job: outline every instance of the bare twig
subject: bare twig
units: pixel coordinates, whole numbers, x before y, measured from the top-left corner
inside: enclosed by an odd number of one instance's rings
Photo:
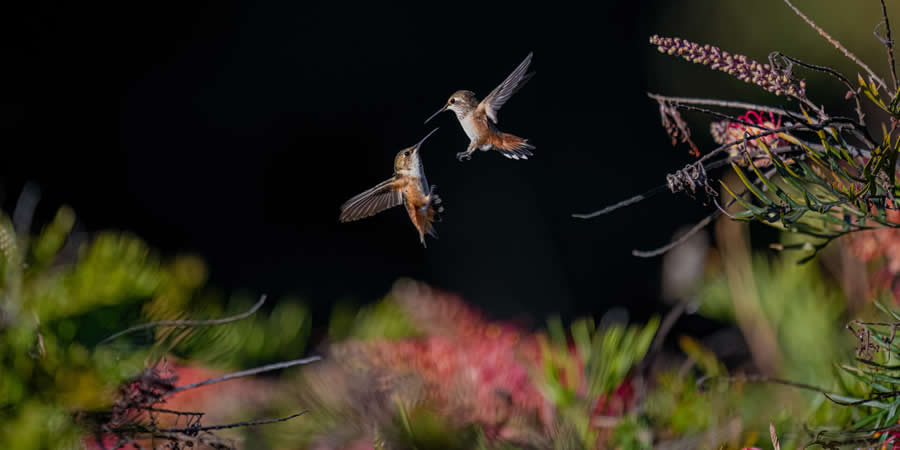
[[[248,311],[237,315],[220,319],[202,320],[172,320],[152,322],[135,326],[116,333],[99,342],[98,346],[104,344],[124,335],[137,331],[157,327],[189,327],[219,325],[224,324],[244,319],[252,315],[263,305],[266,300],[266,295],[262,295],[257,303],[252,306]]]
[[[879,77],[864,63],[855,55],[848,50],[838,41],[832,37],[807,16],[792,4],[790,0],[783,0],[788,6],[810,26],[835,47],[869,74],[870,77],[880,84],[883,88],[887,89],[886,83]]]
[[[651,189],[644,193],[630,198],[590,213],[583,213],[573,214],[572,217],[584,219],[588,219],[607,214],[622,208],[642,201],[664,191],[668,188],[668,184],[664,184]],[[746,158],[742,155],[727,158],[708,164],[704,166],[708,171],[725,165],[738,160]],[[794,147],[788,146],[774,148],[770,150],[772,153],[779,154],[795,151]],[[635,254],[635,256],[649,257],[657,255],[644,256]],[[759,151],[758,155],[764,155],[763,151]],[[693,230],[688,234],[694,234]],[[677,244],[672,246],[673,249]],[[668,249],[661,253],[665,253]],[[634,252],[641,252],[636,250]]]
[[[882,41],[887,48],[888,56],[888,61],[891,71],[894,92],[896,92],[898,88],[898,81],[896,71],[894,56],[894,48],[889,20],[885,1],[881,0],[881,4],[883,17],[883,22],[885,25],[886,39]],[[875,34],[878,38],[877,28]]]
[[[869,398],[851,402],[844,402],[833,397],[838,395],[818,387],[807,384],[776,378],[759,375],[748,375],[739,377],[719,376],[705,376],[698,379],[697,386],[701,387],[709,380],[715,378],[722,379],[731,382],[748,382],[753,383],[776,384],[807,390],[819,393],[826,397],[830,401],[843,406],[854,406],[864,404],[871,401],[900,396],[900,391],[879,392]]]
[[[853,324],[873,326],[896,326],[900,325],[900,322],[866,322],[857,320],[853,320],[847,325]]]
[[[266,365],[255,368],[237,372],[199,382],[194,383],[178,387],[165,393],[164,398],[179,392],[211,384],[230,380],[236,378],[282,369],[299,365],[307,364],[321,360],[320,355],[311,357],[283,362]]]
[[[186,416],[202,416],[206,413],[202,412],[181,411],[159,408],[148,406],[139,405],[137,406],[132,406],[132,408],[167,414],[181,415]]]
[[[677,105],[681,109],[699,112],[732,122],[746,126],[762,130],[770,130],[772,129],[759,124],[754,123],[726,114],[700,107],[689,105]]]
[[[229,424],[209,426],[202,426],[179,428],[163,429],[155,430],[156,432],[163,433],[187,433],[191,434],[203,431],[209,431],[236,428],[277,423],[287,421],[305,414],[309,411],[304,410],[298,413],[283,417],[271,419],[265,419],[241,422]]]
[[[666,189],[666,185],[660,185],[642,194],[630,198],[604,208],[600,210],[589,213],[582,213],[572,214],[572,217],[576,218],[587,219],[610,213],[618,209],[637,203],[658,193],[662,192]]]
[[[849,121],[853,126],[857,125],[855,121],[844,118],[833,117],[817,123],[800,123],[786,126],[761,132],[752,136],[736,140],[722,145],[713,150],[702,157],[693,164],[699,164],[708,160],[734,146],[759,139],[763,137],[788,131],[799,130],[821,130],[835,123],[846,123]],[[728,116],[718,113],[712,112],[712,114],[728,118]],[[706,112],[701,108],[690,107],[699,111]]]
[[[682,236],[661,247],[648,251],[636,250],[638,249],[632,250],[632,255],[637,257],[646,258],[650,258],[664,254],[685,242],[698,232],[705,228],[710,223],[717,218],[718,218],[721,213],[717,210],[705,217],[696,224]]]
[[[663,101],[685,105],[698,105],[713,106],[736,109],[749,110],[754,110],[773,113],[773,114],[788,115],[793,114],[784,109],[750,103],[700,98],[676,97],[670,97],[652,93],[647,93],[649,98],[659,101]]]
[[[717,201],[713,199],[718,209],[707,216],[696,224],[680,237],[661,247],[648,251],[632,250],[632,255],[636,257],[647,258],[655,257],[666,253],[684,243],[694,235],[703,229],[722,214],[724,214],[731,218],[735,218],[726,212],[719,205]],[[767,177],[771,177],[774,173],[776,169],[771,169],[763,174]],[[729,207],[737,200],[733,197],[724,207]],[[745,189],[738,195],[742,196],[749,191]],[[782,148],[776,148],[775,150],[785,150]],[[773,153],[781,153],[781,151],[773,151]],[[737,157],[727,159],[729,160],[736,159]],[[765,190],[765,186],[760,187]],[[760,182],[757,179],[755,183]]]
[[[833,76],[843,83],[848,90],[853,95],[856,105],[856,109],[860,124],[864,127],[865,126],[864,115],[862,108],[858,91],[843,74],[829,67],[816,65],[804,62],[798,59],[778,53],[784,58],[791,62],[810,69],[827,73]]]

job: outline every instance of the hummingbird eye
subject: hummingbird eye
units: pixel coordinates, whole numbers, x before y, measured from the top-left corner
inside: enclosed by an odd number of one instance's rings
[[[454,104],[456,100],[455,98],[451,98],[450,100],[450,104]]]

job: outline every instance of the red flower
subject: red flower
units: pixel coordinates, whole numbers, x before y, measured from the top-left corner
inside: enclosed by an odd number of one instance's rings
[[[746,138],[756,136],[768,131],[781,128],[781,118],[770,112],[766,116],[755,111],[748,111],[743,115],[738,117],[743,123],[728,121],[714,122],[711,126],[711,133],[715,142],[721,145],[733,143]],[[746,149],[753,155],[754,165],[761,167],[769,166],[771,162],[768,157],[755,150],[762,150],[761,141],[767,148],[771,149],[783,144],[783,140],[776,134],[770,134],[746,142]],[[733,157],[741,156],[744,147],[737,145],[729,148],[729,154]]]

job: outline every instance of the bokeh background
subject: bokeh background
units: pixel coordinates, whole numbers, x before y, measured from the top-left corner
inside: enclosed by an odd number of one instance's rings
[[[661,259],[639,260],[629,252],[663,245],[679,227],[701,218],[710,208],[688,197],[665,194],[598,220],[579,221],[569,214],[593,210],[661,184],[665,174],[693,160],[685,148],[671,149],[659,122],[656,104],[644,96],[647,91],[771,102],[780,100],[720,73],[660,55],[646,41],[654,32],[713,44],[763,61],[773,49],[855,73],[855,69],[777,0],[712,2],[700,1],[605,1],[588,6],[562,3],[349,4],[341,2],[175,2],[129,3],[110,7],[47,1],[14,6],[0,19],[10,47],[3,55],[6,82],[0,105],[3,160],[0,176],[4,207],[11,208],[25,182],[35,182],[43,190],[36,221],[50,217],[62,203],[79,212],[79,230],[129,229],[166,253],[195,252],[209,262],[211,283],[226,292],[240,290],[301,297],[322,321],[336,300],[367,302],[384,295],[396,278],[409,276],[461,295],[497,316],[542,322],[544,315],[559,312],[565,319],[624,306],[639,319],[666,308],[659,301]],[[337,218],[342,201],[390,176],[393,154],[418,140],[435,125],[442,128],[424,147],[425,170],[445,201],[445,218],[426,250],[419,244],[404,211],[398,208],[357,223],[341,224]],[[537,76],[502,109],[501,129],[528,138],[538,146],[533,159],[522,162],[483,152],[463,164],[453,158],[468,142],[450,113],[425,126],[421,123],[457,89],[470,89],[482,96],[492,89],[532,50]],[[868,31],[881,17],[878,2],[799,0],[795,3],[863,59],[883,64],[883,48]],[[709,144],[703,118],[687,114],[700,147]],[[808,72],[809,91],[833,87],[834,81]]]

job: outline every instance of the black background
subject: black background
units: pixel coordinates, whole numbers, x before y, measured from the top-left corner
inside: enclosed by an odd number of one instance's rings
[[[167,254],[195,251],[210,263],[212,284],[223,289],[298,295],[323,312],[336,300],[373,301],[386,293],[396,278],[410,276],[457,293],[500,317],[537,317],[556,312],[568,318],[624,306],[640,318],[658,309],[659,259],[641,260],[630,255],[632,248],[649,249],[665,243],[677,227],[700,218],[705,208],[690,198],[666,194],[601,219],[580,222],[569,215],[598,208],[660,184],[666,173],[692,160],[684,149],[672,150],[660,125],[656,104],[644,96],[659,77],[646,66],[651,58],[663,58],[646,42],[657,20],[655,2],[607,1],[589,7],[549,2],[530,7],[523,4],[452,3],[419,5],[283,2],[135,3],[111,9],[72,3],[34,2],[5,16],[7,91],[0,112],[3,137],[2,202],[9,209],[26,181],[35,181],[43,191],[38,217],[49,217],[61,203],[73,206],[85,230],[124,229],[133,231]],[[434,125],[442,128],[422,149],[426,172],[447,207],[436,239],[423,249],[404,211],[400,207],[359,222],[340,224],[337,219],[342,201],[390,176],[395,152],[420,140]],[[453,157],[469,142],[450,112],[423,126],[423,122],[457,89],[470,89],[482,97],[499,83],[532,50],[536,75],[500,112],[500,129],[530,139],[537,147],[533,160],[515,161],[481,151],[462,164]]]

